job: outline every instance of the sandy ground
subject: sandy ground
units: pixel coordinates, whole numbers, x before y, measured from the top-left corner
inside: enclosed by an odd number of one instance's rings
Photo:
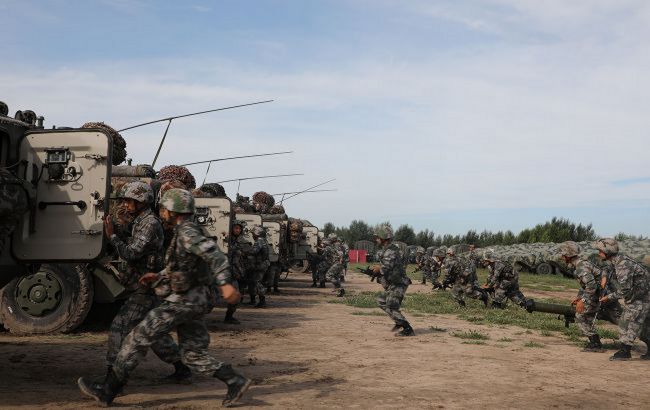
[[[214,355],[237,366],[255,381],[239,408],[275,407],[280,408],[506,408],[650,408],[650,361],[609,362],[609,353],[583,353],[561,337],[542,337],[539,332],[527,333],[520,328],[480,326],[448,316],[437,315],[419,316],[409,315],[418,336],[400,339],[391,333],[392,324],[387,317],[379,315],[359,315],[352,312],[380,313],[380,310],[362,309],[326,302],[333,299],[331,289],[311,289],[306,275],[297,275],[284,282],[283,295],[270,297],[271,308],[260,310],[245,307],[237,314],[244,324],[237,326],[221,324],[223,309],[214,310],[208,320],[212,338],[211,351]],[[6,333],[0,334],[0,405],[4,408],[93,408],[95,403],[81,396],[76,385],[77,376],[103,374],[106,331],[46,337],[14,337]],[[218,407],[225,391],[223,384],[209,377],[197,376],[193,385],[161,385],[156,380],[171,369],[150,353],[145,362],[136,370],[124,396],[117,398],[115,406],[126,408],[205,409]],[[472,329],[491,335],[486,345],[465,344],[451,333]],[[346,285],[349,291],[378,290],[378,285],[369,283],[365,276],[351,274]],[[544,348],[523,347],[530,341],[542,343]],[[425,286],[413,285],[409,291],[422,291]],[[644,348],[639,345],[634,353],[636,358]],[[508,337],[513,341],[498,341]]]

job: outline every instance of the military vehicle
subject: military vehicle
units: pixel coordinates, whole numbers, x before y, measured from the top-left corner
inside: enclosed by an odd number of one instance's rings
[[[215,239],[219,247],[224,253],[228,253],[229,246],[228,242],[233,220],[232,215],[232,203],[230,199],[226,197],[219,197],[217,198],[195,198],[195,204],[196,208],[195,219],[196,223],[201,226],[206,235]]]
[[[105,246],[102,219],[108,210],[112,164],[112,138],[104,129],[81,129],[73,128],[45,129],[43,125],[44,118],[38,116],[32,111],[18,111],[14,118],[9,118],[6,104],[0,104],[0,167],[9,169],[20,178],[23,187],[29,198],[29,210],[23,214],[0,256],[0,321],[14,333],[45,333],[70,331],[82,323],[95,299],[102,299],[104,290],[114,288],[116,281],[105,283],[103,274],[93,275],[87,264],[102,257]],[[0,179],[0,185],[9,183]]]

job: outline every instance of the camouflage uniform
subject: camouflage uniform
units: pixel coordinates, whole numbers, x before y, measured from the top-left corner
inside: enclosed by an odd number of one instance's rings
[[[263,280],[270,265],[269,256],[269,247],[265,237],[258,237],[247,255],[251,258],[251,265],[248,270],[248,291],[252,301],[257,294],[263,301],[265,295],[265,287],[263,283]]]
[[[231,234],[229,238],[228,254],[228,258],[231,268],[232,280],[232,284],[238,291],[240,290],[239,283],[245,276],[246,267],[245,266],[244,250],[248,243],[244,241],[242,236],[236,236]],[[233,318],[233,316],[237,309],[238,303],[228,304],[227,308],[225,321],[231,323],[237,323],[238,321]]]
[[[520,290],[518,282],[519,276],[517,270],[508,262],[496,260],[493,264],[488,265],[491,267],[492,273],[488,282],[488,286],[494,289],[494,301],[499,305],[504,305],[508,298],[520,306],[525,306],[526,302],[526,298]]]
[[[432,256],[428,260],[429,268],[431,272],[431,280],[434,289],[438,289],[442,287],[442,285],[439,280],[440,275],[444,262],[444,261],[438,259]]]
[[[307,251],[308,268],[311,273],[313,282],[312,287],[316,287],[319,281],[319,272],[318,267],[322,260],[322,251],[319,247],[316,252],[311,249]]]
[[[327,279],[327,273],[334,264],[336,260],[338,252],[330,242],[326,242],[324,248],[322,248],[320,256],[320,260],[317,267],[317,276],[320,287],[325,287],[325,283]]]
[[[211,285],[222,286],[231,282],[231,275],[227,258],[212,239],[205,237],[199,226],[186,220],[175,227],[172,242],[166,254],[165,263],[166,267],[159,274],[159,279],[155,284],[158,293],[169,293],[161,305],[150,311],[125,339],[114,363],[113,370],[118,379],[125,382],[130,374],[145,356],[148,348],[161,338],[169,335],[170,331],[176,330],[184,363],[200,372],[212,375],[222,367],[222,363],[208,354],[208,349],[210,338],[204,322],[204,316],[212,310],[216,296]]]
[[[454,284],[451,291],[454,298],[461,305],[465,306],[464,295],[476,299],[484,299],[484,294],[479,289],[478,281],[476,279],[476,269],[471,267],[469,261],[460,258],[454,255],[450,255],[445,259],[444,266],[446,273],[445,282]]]
[[[424,253],[417,253],[416,255],[415,262],[422,274],[422,279],[421,283],[426,285],[426,280],[429,279],[431,280],[432,275],[431,274],[431,264],[430,257]]]
[[[611,261],[615,270],[617,289],[607,297],[612,300],[623,299],[625,303],[621,320],[620,336],[619,339],[622,344],[627,345],[631,345],[638,336],[644,341],[650,341],[650,320],[649,316],[650,310],[650,276],[647,269],[639,263],[622,254],[612,256]]]
[[[349,251],[350,249],[347,243],[342,242],[341,245],[342,250],[343,254],[343,274],[347,273],[349,261]]]
[[[5,168],[0,168],[0,255],[4,248],[5,244],[9,239],[23,215],[28,209],[28,197],[26,192],[23,187],[23,181],[18,178],[12,173]]]
[[[343,263],[343,259],[342,248],[337,244],[333,244],[327,247],[325,254],[328,259],[328,263],[329,267],[325,273],[325,280],[331,282],[334,286],[337,289],[341,288],[341,279],[343,275],[344,270]]]
[[[162,257],[163,231],[161,223],[150,209],[144,209],[134,220],[131,226],[131,236],[125,241],[115,234],[111,236],[111,242],[120,258],[125,262],[119,271],[125,275],[121,279],[122,284],[129,290],[133,292],[124,303],[111,323],[108,340],[107,358],[108,366],[112,365],[123,342],[131,330],[145,317],[148,312],[159,304],[159,299],[152,290],[138,285],[139,278],[146,273],[160,270],[163,265]],[[151,347],[154,352],[161,360],[172,364],[181,360],[178,347],[169,334],[154,341]]]
[[[586,337],[590,337],[596,335],[596,318],[598,314],[600,306],[599,299],[602,291],[600,286],[601,278],[600,269],[589,261],[580,258],[575,264],[575,272],[574,274],[580,285],[581,289],[578,294],[578,298],[582,299],[584,303],[585,309],[583,313],[576,313],[575,317],[577,325]]]
[[[406,275],[405,259],[403,253],[396,244],[391,243],[381,249],[377,252],[376,257],[380,265],[380,271],[382,275],[381,283],[384,288],[384,292],[378,296],[377,300],[379,307],[387,313],[390,318],[394,321],[396,326],[404,327],[410,325],[400,311],[402,302],[408,287],[412,282]]]

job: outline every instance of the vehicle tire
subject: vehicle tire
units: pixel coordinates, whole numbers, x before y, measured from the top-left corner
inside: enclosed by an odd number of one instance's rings
[[[536,266],[535,270],[537,274],[544,275],[548,275],[553,274],[554,271],[553,266],[548,263],[544,262]]]
[[[296,259],[296,260],[291,261],[289,271],[292,273],[304,273],[307,271],[308,267],[309,266],[307,261],[305,260],[300,260]]]
[[[93,299],[93,283],[92,276],[83,265],[53,264],[43,264],[36,273],[22,276],[15,278],[3,288],[0,294],[0,320],[11,333],[20,335],[27,334],[42,334],[70,332],[79,326],[85,319],[92,305]]]

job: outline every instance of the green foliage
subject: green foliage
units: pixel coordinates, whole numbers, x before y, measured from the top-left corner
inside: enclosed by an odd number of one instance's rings
[[[471,331],[463,332],[456,332],[452,333],[452,336],[463,339],[480,340],[488,340],[490,339],[488,335],[482,333],[474,330],[469,330]]]
[[[416,240],[416,235],[412,227],[408,225],[400,225],[394,233],[394,240],[403,242],[407,244],[407,245],[411,245],[415,244]]]
[[[503,337],[499,339],[498,342],[502,342],[507,343],[512,342],[515,340],[510,338],[504,337]]]
[[[329,222],[324,225],[323,230],[324,235],[327,236],[330,234],[335,232],[336,228],[334,224],[330,222]]]
[[[546,346],[543,344],[532,341],[530,341],[526,343],[522,346],[529,348],[543,348]]]

